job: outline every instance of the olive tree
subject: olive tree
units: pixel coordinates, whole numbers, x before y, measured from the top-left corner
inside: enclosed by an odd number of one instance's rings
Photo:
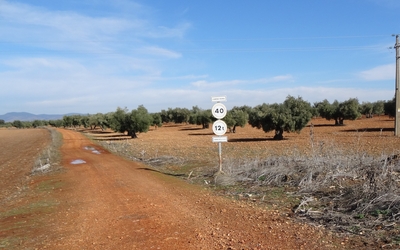
[[[374,104],[370,102],[362,102],[361,106],[360,107],[360,111],[364,116],[365,114],[366,118],[372,118],[373,116],[373,114]]]
[[[63,126],[66,127],[72,127],[73,121],[72,116],[64,115],[62,121],[63,119]]]
[[[161,118],[162,122],[166,122],[166,123],[170,122],[179,123],[188,123],[189,121],[190,115],[191,113],[189,109],[185,108],[177,108],[171,109],[173,108],[168,108],[168,110],[162,110],[160,113]]]
[[[18,120],[15,120],[11,123],[13,127],[18,128],[24,128],[24,125],[22,121]]]
[[[64,120],[62,119],[59,119],[55,120],[51,120],[49,121],[49,125],[54,127],[59,128],[63,126],[64,126]]]
[[[79,116],[80,121],[80,125],[81,125],[85,128],[89,128],[90,124],[89,123],[90,115],[88,114],[89,115],[85,115]]]
[[[322,102],[316,103],[314,105],[321,117],[331,121],[331,119],[335,120],[335,125],[343,125],[345,120],[354,120],[360,118],[361,114],[359,110],[359,104],[358,99],[354,98],[349,99],[340,103],[336,99],[331,105],[326,99]]]
[[[128,136],[131,136],[131,138],[137,138],[137,133],[147,132],[153,121],[152,115],[148,113],[147,109],[141,104],[138,108],[129,112],[127,108],[122,109],[119,106],[112,116],[112,120],[110,126],[114,131],[123,133],[127,132]]]
[[[35,128],[42,126],[44,126],[44,121],[40,120],[35,120],[32,122],[32,126]]]
[[[75,127],[80,127],[82,124],[83,126],[82,121],[82,116],[80,115],[72,115],[72,126]]]
[[[175,123],[188,123],[190,116],[190,110],[186,108],[176,108],[172,110],[172,114],[173,120]]]
[[[90,115],[89,114],[87,123],[90,128],[91,129],[93,130],[97,128],[98,127],[102,129],[100,130],[103,130],[109,127],[109,123],[107,117],[107,115],[100,113],[95,113],[97,114]]]
[[[395,117],[396,115],[396,101],[394,96],[393,99],[385,102],[384,105],[384,110],[385,114],[389,115],[389,117]]]
[[[151,125],[154,126],[156,127],[154,128],[161,127],[162,125],[162,118],[160,113],[153,113],[152,115],[151,113],[153,120]]]
[[[63,117],[64,127],[78,127],[82,125],[82,116],[80,115],[66,115],[64,116]]]
[[[373,103],[373,114],[378,115],[378,116],[384,114],[385,112],[384,107],[385,101],[379,100],[381,101],[377,101]]]
[[[213,120],[212,114],[210,109],[206,110],[201,109],[197,106],[194,106],[190,112],[189,123],[191,124],[202,125],[203,130],[204,129],[209,127],[209,125]]]
[[[227,113],[223,120],[225,121],[229,130],[234,133],[236,132],[236,128],[237,126],[244,127],[248,122],[248,113],[245,111],[237,107],[235,107],[230,110]]]
[[[350,120],[355,120],[361,117],[361,113],[359,111],[359,103],[357,98],[351,98],[339,104],[339,110],[338,108],[339,118],[339,124],[343,126],[343,122],[345,119]]]
[[[274,139],[279,140],[283,140],[283,131],[290,132],[300,132],[307,124],[311,120],[312,114],[312,108],[309,102],[304,101],[301,97],[295,98],[289,95],[282,104],[277,104],[277,103],[269,105],[264,103],[264,104],[257,106],[253,108],[249,115],[249,122],[252,127],[262,128],[264,132],[275,131]]]

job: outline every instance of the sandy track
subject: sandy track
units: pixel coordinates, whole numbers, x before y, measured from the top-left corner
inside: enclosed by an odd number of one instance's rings
[[[305,225],[294,223],[276,211],[260,209],[251,205],[214,196],[199,187],[190,185],[176,178],[149,170],[143,165],[120,158],[105,151],[92,143],[78,132],[67,130],[60,130],[65,141],[62,147],[63,165],[67,171],[52,177],[54,181],[65,183],[50,194],[58,203],[56,210],[47,217],[47,236],[42,238],[41,248],[56,249],[327,249],[344,247],[339,240],[332,240],[328,233]],[[70,162],[80,159],[87,163],[74,165]],[[95,154],[86,147],[99,149],[100,154]]]

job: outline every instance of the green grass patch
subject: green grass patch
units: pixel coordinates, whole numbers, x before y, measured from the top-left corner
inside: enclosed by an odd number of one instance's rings
[[[62,188],[65,184],[61,181],[57,180],[46,180],[46,181],[39,182],[41,183],[37,186],[37,190],[45,192],[45,191],[49,191]]]
[[[2,213],[0,213],[0,218],[12,217],[13,216],[25,215],[35,213],[46,213],[51,212],[56,205],[58,205],[58,203],[54,201],[44,200],[45,201],[40,201],[28,204],[28,205],[17,207]]]
[[[0,239],[0,249],[18,249],[18,247],[16,247],[22,239],[23,238],[17,237],[6,237],[8,238],[4,238]]]

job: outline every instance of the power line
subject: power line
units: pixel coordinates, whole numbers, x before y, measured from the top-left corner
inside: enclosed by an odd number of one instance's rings
[[[194,39],[181,39],[188,42],[205,41],[257,41],[280,40],[305,40],[328,39],[346,39],[365,38],[369,38],[388,37],[392,35],[354,35],[352,36],[320,36],[298,37],[277,37],[255,38],[228,38]],[[138,39],[95,39],[85,39],[81,40],[78,39],[74,40],[41,40],[31,41],[27,42],[26,40],[6,41],[0,41],[0,43],[20,43],[24,44],[29,43],[90,43],[103,42],[118,43],[122,43],[137,42]]]
[[[278,40],[303,40],[324,39],[344,39],[365,38],[383,37],[387,37],[390,35],[360,35],[358,36],[320,36],[300,37],[281,37],[261,38],[240,38],[212,39],[203,39],[185,40],[188,41],[257,41]]]
[[[174,52],[181,53],[236,53],[252,53],[285,52],[293,52],[316,51],[350,51],[371,50],[388,49],[384,46],[344,46],[342,47],[301,47],[295,48],[291,47],[273,48],[248,48],[206,49],[200,49],[174,50]],[[50,54],[54,53],[71,54],[119,54],[142,53],[147,54],[146,50],[137,49],[131,50],[121,50],[117,51],[112,49],[108,50],[75,50],[70,48],[64,49],[53,49],[39,49],[36,51],[20,51],[5,49],[4,50],[0,49],[1,54],[39,54],[43,53]]]
[[[300,47],[296,48],[292,47],[272,48],[254,48],[232,49],[208,49],[186,50],[180,50],[180,52],[185,52],[206,53],[215,53],[222,52],[220,53],[241,52],[263,52],[286,51],[321,51],[344,50],[363,50],[382,49],[386,49],[386,47],[382,46],[349,46],[345,47]]]

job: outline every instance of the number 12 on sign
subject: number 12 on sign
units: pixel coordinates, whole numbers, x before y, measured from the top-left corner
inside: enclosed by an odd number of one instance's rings
[[[221,120],[218,120],[213,123],[213,130],[214,134],[219,135],[223,135],[225,134],[227,130],[227,126],[225,122]]]

